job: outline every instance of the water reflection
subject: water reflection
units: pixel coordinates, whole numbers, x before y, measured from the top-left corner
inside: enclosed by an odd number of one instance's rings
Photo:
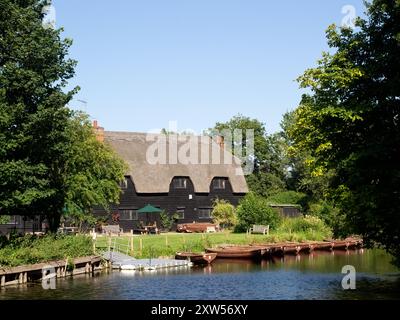
[[[0,299],[136,299],[140,300],[151,299],[190,299],[194,300],[209,299],[336,299],[400,299],[400,271],[390,264],[390,257],[380,250],[360,250],[356,251],[314,252],[308,255],[288,256],[255,262],[248,260],[216,260],[212,265],[205,267],[165,269],[153,272],[122,271],[104,272],[92,277],[83,275],[70,279],[57,280],[57,290],[43,290],[40,284],[32,284],[0,290]],[[357,271],[357,291],[344,291],[341,287],[342,274],[341,270],[344,265],[354,265]]]

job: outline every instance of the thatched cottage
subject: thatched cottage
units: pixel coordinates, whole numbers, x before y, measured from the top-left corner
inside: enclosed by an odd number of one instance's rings
[[[148,223],[148,216],[137,213],[139,209],[149,204],[170,214],[178,214],[178,223],[199,222],[210,222],[213,201],[218,198],[227,200],[235,206],[248,191],[248,189],[240,161],[227,151],[222,140],[217,141],[205,136],[200,137],[196,136],[149,134],[129,132],[108,132],[98,127],[98,139],[109,144],[125,161],[129,167],[121,187],[121,196],[119,205],[113,205],[110,219],[117,223],[125,230],[133,229],[141,223]],[[106,211],[99,209],[95,209],[95,215],[107,215]],[[159,224],[159,215],[155,214],[150,218]]]

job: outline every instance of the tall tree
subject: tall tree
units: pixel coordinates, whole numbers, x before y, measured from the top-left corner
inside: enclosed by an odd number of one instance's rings
[[[61,31],[43,27],[42,23],[45,1],[31,0],[2,0],[0,4],[0,157],[0,180],[2,181],[0,193],[0,205],[2,213],[29,215],[40,213],[46,215],[53,229],[58,223],[66,195],[65,184],[61,171],[66,159],[63,147],[68,140],[65,128],[71,113],[66,107],[76,90],[65,93],[61,90],[73,75],[76,62],[67,58],[70,40],[61,40]]]
[[[72,40],[61,38],[61,31],[42,26],[44,8],[48,1],[34,0],[0,0],[0,182],[0,215],[14,214],[27,216],[41,215],[47,218],[52,231],[56,231],[67,202],[72,200],[80,206],[102,200],[102,196],[95,198],[93,192],[80,195],[80,202],[72,188],[80,188],[77,177],[85,178],[91,183],[99,182],[92,178],[95,170],[106,169],[107,163],[103,158],[93,164],[89,161],[94,160],[90,152],[86,153],[79,148],[93,147],[92,143],[79,142],[69,129],[74,125],[72,112],[66,106],[78,88],[68,92],[64,92],[67,82],[74,74],[75,61],[68,58],[68,51]],[[118,168],[117,173],[109,175],[110,183],[117,184],[115,177],[120,176]],[[88,190],[102,193],[103,183]],[[100,178],[104,177],[103,173],[97,173]],[[107,196],[108,190],[103,195]]]
[[[118,203],[121,191],[119,182],[123,180],[127,167],[123,160],[118,157],[108,144],[98,140],[87,115],[80,112],[75,112],[69,122],[66,128],[69,138],[69,144],[65,146],[65,151],[68,155],[67,160],[63,174],[65,178],[65,186],[67,193],[65,208],[66,215],[73,218],[79,222],[84,222],[89,220],[93,220],[91,213],[94,206],[99,206],[109,210],[111,203]]]
[[[307,70],[299,79],[301,86],[312,90],[312,94],[303,96],[301,104],[295,113],[296,123],[291,133],[299,149],[310,151],[315,160],[313,167],[316,174],[325,172],[331,169],[335,170],[335,177],[330,184],[345,214],[348,225],[352,227],[353,231],[363,235],[367,242],[376,242],[381,244],[400,261],[400,218],[399,214],[400,200],[400,72],[400,0],[376,0],[367,5],[367,19],[357,19],[356,29],[329,27],[327,34],[329,46],[337,50],[332,54],[324,53],[316,68]]]
[[[227,122],[217,122],[213,129],[209,129],[208,134],[214,136],[223,133],[227,134],[234,144],[241,144],[243,148],[243,153],[254,162],[254,172],[246,177],[251,190],[257,194],[267,197],[273,194],[284,190],[285,186],[284,179],[286,170],[282,145],[282,141],[278,135],[268,135],[265,128],[265,124],[256,119],[252,119],[248,117],[239,114],[235,116]],[[248,145],[248,138],[246,134],[246,130],[253,130],[254,134],[254,152],[250,154],[246,148]],[[242,136],[235,136],[235,130],[242,132]],[[233,150],[234,146],[227,146]],[[236,140],[241,139],[241,141],[233,141]]]

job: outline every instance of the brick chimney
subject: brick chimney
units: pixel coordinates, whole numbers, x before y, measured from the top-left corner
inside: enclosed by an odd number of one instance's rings
[[[99,121],[95,120],[93,122],[93,129],[95,133],[96,137],[96,139],[100,142],[104,142],[104,128],[98,126],[98,122]]]
[[[224,136],[219,135],[219,136],[216,137],[216,142],[223,150],[225,145],[225,140]]]

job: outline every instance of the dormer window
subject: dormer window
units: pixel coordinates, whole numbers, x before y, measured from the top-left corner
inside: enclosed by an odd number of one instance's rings
[[[221,190],[226,188],[226,179],[222,178],[215,178],[213,181],[213,187],[214,189],[218,189]]]
[[[125,177],[120,183],[121,190],[122,189],[124,190],[128,188],[128,178]]]
[[[174,181],[174,188],[177,189],[186,189],[187,187],[187,179],[185,178],[175,178]]]

